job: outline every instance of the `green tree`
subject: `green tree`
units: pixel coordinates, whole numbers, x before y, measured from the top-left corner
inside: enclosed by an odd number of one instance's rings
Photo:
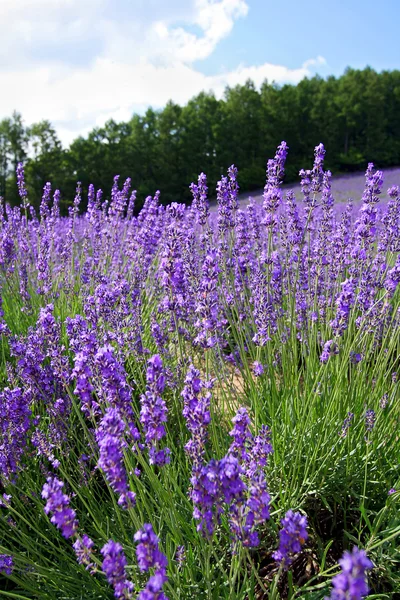
[[[1,188],[1,194],[6,200],[12,204],[18,203],[18,196],[16,182],[16,170],[19,162],[24,162],[27,156],[28,144],[28,135],[21,115],[14,110],[12,117],[4,119],[0,122],[0,134]]]

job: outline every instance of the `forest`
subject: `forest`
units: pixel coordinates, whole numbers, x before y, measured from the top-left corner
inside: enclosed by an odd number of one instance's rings
[[[64,215],[75,194],[76,183],[80,181],[84,192],[90,183],[108,193],[114,176],[130,177],[137,192],[136,210],[140,209],[146,197],[162,189],[161,202],[165,204],[174,201],[189,202],[191,198],[189,186],[201,172],[207,173],[210,190],[233,162],[239,171],[238,180],[241,192],[259,189],[265,180],[266,161],[283,138],[290,146],[291,160],[286,172],[286,183],[296,180],[300,167],[312,164],[312,148],[322,141],[327,151],[326,166],[336,173],[365,169],[367,161],[373,161],[379,168],[400,165],[400,70],[377,72],[369,67],[362,70],[348,68],[341,77],[330,76],[325,79],[318,76],[304,79],[296,85],[280,85],[265,80],[259,91],[252,81],[225,90],[223,99],[217,99],[212,92],[202,92],[183,106],[170,102],[161,111],[150,108],[142,115],[134,114],[129,122],[108,121],[103,127],[96,127],[85,137],[77,137],[68,148],[64,148],[53,125],[47,120],[26,126],[22,115],[16,112],[0,121],[0,196],[12,205],[18,203],[15,168],[19,162],[24,162],[27,187],[31,203],[38,208],[45,183],[50,180],[61,192],[61,208]]]

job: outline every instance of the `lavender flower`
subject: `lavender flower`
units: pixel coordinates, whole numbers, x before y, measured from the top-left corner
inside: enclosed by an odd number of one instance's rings
[[[94,564],[91,559],[91,554],[94,546],[94,542],[85,534],[81,537],[83,538],[78,537],[74,543],[73,548],[77,557],[78,563],[84,565],[86,569],[92,571],[94,567]]]
[[[372,562],[368,559],[365,551],[361,550],[354,546],[352,552],[345,552],[339,562],[342,571],[332,579],[332,583],[333,589],[330,596],[330,600],[360,600],[369,593],[366,577],[366,571],[370,570],[373,566]]]
[[[198,184],[191,183],[190,189],[193,195],[193,206],[196,212],[197,220],[199,224],[204,226],[207,222],[209,214],[209,209],[207,197],[208,190],[207,185],[207,179],[205,174],[201,173],[198,178]]]
[[[226,324],[226,320],[222,315],[222,309],[219,298],[218,289],[218,276],[220,272],[216,250],[210,250],[207,254],[203,262],[202,269],[202,277],[199,286],[195,309],[195,313],[197,318],[194,324],[198,333],[194,340],[195,345],[198,345],[204,348],[210,348],[216,346],[220,340],[221,336],[221,329]]]
[[[100,552],[103,556],[102,569],[106,576],[109,583],[114,589],[114,596],[119,600],[126,600],[132,597],[132,595],[134,588],[132,582],[127,579],[126,570],[127,561],[121,544],[110,539],[102,548]]]
[[[144,589],[139,593],[138,600],[168,600],[167,596],[162,591],[162,587],[167,581],[166,569],[168,564],[166,556],[159,550],[159,539],[154,532],[151,524],[146,524],[134,535],[134,539],[138,544],[136,551],[140,571],[147,572],[154,568],[154,573],[149,579]]]
[[[13,557],[10,555],[4,554],[0,554],[0,573],[3,573],[7,575],[11,575],[14,566],[13,563]]]
[[[264,371],[264,367],[260,362],[256,361],[254,361],[253,366],[253,372],[256,377],[259,377],[263,375]]]
[[[329,358],[339,353],[339,349],[337,343],[333,340],[328,340],[324,345],[323,350],[320,357],[320,362],[324,363],[328,362]]]
[[[17,182],[19,194],[20,198],[21,198],[23,207],[27,208],[29,206],[28,195],[25,183],[24,169],[23,165],[20,161],[17,166]]]
[[[245,486],[240,476],[243,470],[240,466],[239,461],[233,456],[229,454],[219,461],[212,459],[207,465],[203,466],[193,473],[191,480],[192,487],[190,495],[194,504],[193,516],[198,521],[197,530],[202,532],[206,536],[210,536],[213,534],[215,527],[219,522],[225,504],[229,504],[233,501],[242,497]]]
[[[119,498],[118,503],[125,508],[134,505],[136,501],[136,497],[135,493],[129,490],[126,472],[123,459],[123,449],[127,446],[124,436],[126,430],[126,426],[119,412],[116,408],[108,408],[96,432],[96,437],[100,451],[98,465],[104,472],[108,482],[113,490],[119,494]]]
[[[165,385],[165,374],[160,356],[156,354],[149,360],[146,375],[147,383],[146,392],[141,395],[141,405],[140,420],[142,424],[145,435],[145,441],[149,450],[150,464],[162,466],[170,462],[170,451],[168,448],[158,449],[158,443],[166,434],[164,423],[167,421],[167,409],[166,404],[161,395],[164,391]]]
[[[226,456],[219,461],[211,460],[206,466],[196,465],[191,479],[192,487],[190,494],[194,504],[193,516],[198,522],[197,529],[207,536],[211,536],[219,522],[224,509],[228,507],[233,546],[239,542],[246,546],[255,547],[260,543],[256,527],[269,518],[269,505],[270,499],[263,470],[268,454],[272,451],[268,427],[262,427],[258,436],[253,437],[249,428],[250,421],[246,408],[241,408],[233,419],[234,427],[230,433],[233,441]]]
[[[186,558],[186,550],[184,545],[179,545],[176,550],[175,557],[175,559],[179,567],[181,568],[185,562]]]
[[[348,411],[347,416],[344,420],[341,430],[338,434],[343,438],[347,436],[348,431],[354,418],[354,413]]]
[[[200,372],[191,364],[189,367],[185,380],[185,385],[181,395],[184,401],[184,408],[182,413],[185,418],[187,426],[192,436],[188,443],[185,446],[185,451],[193,462],[195,468],[200,464],[204,455],[206,442],[208,435],[208,426],[211,420],[210,409],[211,392],[204,393],[205,384],[200,380]]]
[[[32,398],[32,396],[29,392],[25,392],[19,387],[12,389],[6,387],[0,395],[0,477],[7,480],[19,470],[21,466],[21,461],[28,443],[28,435],[31,425],[31,411],[29,406]]]
[[[352,279],[348,279],[341,284],[342,290],[336,302],[337,308],[336,318],[331,322],[331,326],[336,335],[342,335],[348,324],[349,316],[351,308],[355,300],[355,285]]]
[[[247,450],[248,442],[253,439],[252,435],[249,428],[250,424],[250,419],[246,408],[241,407],[233,419],[234,427],[229,434],[233,439],[230,447],[229,452],[241,459],[244,459],[247,455]]]
[[[78,524],[75,511],[69,506],[70,500],[68,496],[62,492],[64,486],[63,482],[54,477],[48,477],[47,482],[43,487],[42,492],[42,497],[47,500],[47,502],[44,509],[47,514],[52,513],[51,522],[59,528],[63,536],[68,539],[76,534]]]
[[[386,408],[389,402],[389,396],[386,392],[381,398],[379,402],[380,407],[383,411]]]
[[[267,181],[264,188],[263,199],[263,206],[265,213],[264,224],[268,227],[275,228],[277,220],[276,219],[276,213],[282,199],[282,193],[280,187],[284,174],[284,167],[287,155],[288,149],[286,142],[282,141],[278,147],[274,159],[268,160],[267,169]]]
[[[278,562],[283,564],[287,568],[291,563],[293,559],[293,554],[296,554],[300,552],[302,546],[308,537],[307,526],[307,517],[298,512],[294,512],[290,509],[281,521],[282,527],[280,534],[279,549],[273,553],[273,558]]]
[[[376,415],[375,416],[375,411],[371,409],[370,409],[366,411],[365,416],[365,424],[366,432],[368,433],[372,431],[375,425]]]

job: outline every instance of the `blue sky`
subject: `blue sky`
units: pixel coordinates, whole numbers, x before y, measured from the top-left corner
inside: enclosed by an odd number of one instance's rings
[[[347,66],[362,68],[368,64],[378,70],[400,68],[400,45],[399,38],[400,0],[333,0],[287,0],[281,3],[269,0],[0,0],[0,20],[2,24],[0,48],[0,118],[7,116],[15,109],[20,111],[28,124],[44,119],[52,120],[65,144],[80,134],[84,135],[94,127],[103,125],[107,119],[126,120],[135,112],[143,112],[148,106],[161,107],[170,99],[182,104],[202,90],[213,90],[220,97],[226,85],[242,84],[249,76],[259,86],[264,79],[295,83],[306,76],[335,74],[340,75]]]
[[[400,68],[400,0],[394,0],[285,0],[281,2],[272,2],[268,0],[248,0],[249,9],[246,18],[238,19],[230,36],[221,41],[212,56],[197,66],[210,75],[223,66],[228,69],[232,69],[240,62],[257,65],[267,62],[284,65],[290,68],[294,68],[312,57],[320,55],[324,57],[327,63],[326,67],[317,69],[323,75],[330,74],[341,75],[347,66],[362,68],[369,65],[378,70]]]

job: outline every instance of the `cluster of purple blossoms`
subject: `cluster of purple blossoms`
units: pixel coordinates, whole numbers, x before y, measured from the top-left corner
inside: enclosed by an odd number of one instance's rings
[[[350,412],[348,412],[346,417],[343,422],[343,424],[341,430],[338,434],[343,438],[347,436],[348,431],[353,421],[354,417],[354,413]]]
[[[109,583],[114,588],[114,595],[117,600],[127,600],[131,598],[134,590],[133,583],[127,579],[126,569],[127,561],[121,544],[110,539],[101,549],[100,551],[103,557],[102,569],[106,576]]]
[[[142,572],[147,572],[154,570],[153,575],[151,575],[145,587],[138,595],[138,600],[168,600],[162,589],[168,578],[166,574],[166,570],[168,564],[166,556],[159,550],[159,539],[153,530],[152,524],[145,524],[142,529],[135,534],[134,539],[138,544],[136,552],[139,568]]]
[[[268,227],[275,228],[277,221],[277,211],[282,199],[282,193],[280,188],[284,175],[284,167],[288,151],[288,147],[286,142],[282,141],[277,150],[274,159],[268,160],[266,173],[267,175],[267,179],[263,194],[263,208],[265,213],[264,224]]]
[[[17,182],[19,194],[20,198],[21,198],[23,207],[26,208],[29,206],[28,193],[26,188],[24,170],[23,164],[20,161],[17,165]]]
[[[181,567],[184,565],[186,558],[186,550],[184,545],[179,545],[176,550],[175,559],[179,567]]]
[[[249,428],[250,420],[246,410],[241,408],[233,419],[234,427],[230,434],[233,440],[229,451],[235,455],[241,457],[241,465],[243,470],[242,479],[245,483],[246,489],[243,502],[237,503],[232,507],[230,523],[232,531],[237,540],[241,540],[244,546],[257,547],[260,542],[256,527],[269,519],[270,515],[269,507],[270,503],[270,497],[267,490],[267,484],[264,469],[267,463],[268,456],[273,450],[270,441],[270,430],[266,425],[262,426],[257,436],[252,435]]]
[[[185,380],[185,385],[181,394],[184,401],[183,415],[186,421],[187,427],[191,434],[191,438],[185,446],[185,450],[193,463],[196,468],[202,461],[204,454],[208,433],[207,429],[211,419],[210,408],[211,393],[209,391],[203,394],[203,390],[210,385],[204,383],[200,378],[200,371],[190,364]]]
[[[205,257],[202,266],[202,273],[197,296],[195,308],[196,319],[194,325],[198,333],[193,341],[195,345],[198,345],[204,348],[211,348],[217,345],[220,340],[220,330],[226,324],[226,320],[222,316],[222,309],[218,292],[218,280],[220,269],[216,250],[210,250]]]
[[[117,408],[123,416],[127,419],[129,423],[133,423],[134,415],[131,403],[131,389],[127,382],[124,368],[116,358],[113,349],[111,345],[107,345],[98,349],[94,359],[94,363],[98,370],[101,380],[101,398],[110,406]],[[134,438],[138,438],[138,432],[133,429]]]
[[[94,398],[93,393],[95,389],[91,381],[93,373],[90,363],[90,356],[84,351],[80,351],[74,357],[74,368],[71,374],[75,377],[76,383],[74,392],[79,398],[81,402],[81,411],[89,418],[98,416],[101,412],[100,405]]]
[[[3,573],[7,575],[11,575],[14,566],[13,563],[13,557],[10,555],[4,554],[0,554],[0,573]]]
[[[29,405],[32,396],[18,387],[11,390],[6,387],[0,394],[0,480],[7,480],[19,470],[22,458],[27,445],[29,432],[31,425],[31,411]]]
[[[255,377],[260,377],[263,375],[264,371],[265,370],[263,365],[258,361],[254,361],[253,366],[253,372]]]
[[[235,213],[238,207],[237,194],[238,196],[237,172],[237,168],[233,165],[231,165],[228,170],[228,177],[222,176],[221,179],[217,184],[217,192],[218,214],[217,220],[219,233],[223,239],[225,233],[234,227],[235,219]]]
[[[205,174],[201,173],[198,178],[198,183],[197,185],[193,183],[190,185],[190,189],[193,195],[193,203],[192,205],[194,209],[196,214],[197,222],[201,225],[206,225],[209,215],[209,209],[207,197],[208,190],[207,185],[207,179]]]
[[[44,509],[46,514],[53,513],[50,520],[55,525],[60,529],[63,536],[68,539],[76,534],[78,524],[75,511],[69,506],[70,500],[68,496],[62,492],[64,486],[63,482],[54,477],[48,477],[47,482],[43,487],[42,492],[42,497],[47,501]]]
[[[389,396],[386,392],[381,398],[379,402],[379,405],[382,410],[384,410],[387,406],[389,403]]]
[[[363,203],[360,212],[360,216],[355,225],[355,233],[359,240],[364,243],[363,251],[361,254],[361,258],[365,257],[367,248],[366,244],[373,238],[376,232],[376,222],[377,214],[376,203],[379,202],[379,197],[383,183],[383,175],[381,171],[376,171],[374,174],[374,164],[369,162],[366,173],[366,183],[364,192],[362,197]]]
[[[159,312],[164,313],[168,313],[170,317],[171,328],[175,329],[177,321],[181,319],[185,320],[187,307],[187,299],[184,263],[182,256],[183,241],[185,228],[184,215],[184,206],[173,202],[167,209],[169,221],[165,234],[164,249],[161,256],[159,267],[159,274],[161,285],[165,295],[160,299]]]
[[[326,363],[333,356],[339,354],[339,348],[337,344],[334,340],[329,340],[324,344],[322,354],[321,352],[320,360],[322,363]]]
[[[294,512],[290,509],[281,521],[282,527],[279,536],[279,547],[277,551],[273,553],[273,558],[280,563],[286,568],[290,565],[293,559],[293,555],[299,553],[308,536],[307,527],[307,517],[298,512]]]
[[[124,435],[126,431],[126,425],[121,416],[118,409],[109,407],[101,421],[96,433],[96,437],[100,452],[98,465],[103,471],[110,486],[119,496],[118,504],[125,508],[130,507],[135,504],[136,498],[135,493],[129,490],[126,471],[123,458],[123,450],[127,446]]]
[[[366,432],[369,433],[372,431],[375,425],[376,417],[375,411],[371,409],[368,409],[365,414],[365,424]]]
[[[253,547],[259,545],[259,538],[255,527],[269,519],[269,505],[270,499],[263,470],[267,461],[267,457],[272,451],[268,427],[262,427],[258,436],[253,436],[249,430],[250,420],[246,409],[241,407],[233,420],[234,426],[230,434],[233,440],[227,454],[220,460],[213,459],[208,463],[202,465],[198,460],[193,466],[190,495],[194,505],[193,517],[198,521],[197,529],[208,537],[212,536],[226,507],[229,509],[229,521],[233,544],[241,541],[243,545]]]
[[[191,479],[192,488],[190,494],[194,507],[193,516],[198,521],[197,530],[202,532],[207,537],[212,535],[216,526],[220,521],[220,517],[224,510],[224,506],[228,505],[237,500],[242,501],[245,485],[240,476],[243,471],[237,458],[229,454],[220,460],[212,459],[208,464],[204,465],[193,472]]]
[[[79,563],[80,564],[84,565],[87,570],[93,572],[95,566],[91,559],[91,555],[94,546],[94,542],[85,534],[81,537],[83,538],[78,537],[76,541],[74,542],[73,547]]]
[[[145,443],[149,450],[150,464],[162,466],[169,463],[170,459],[170,452],[169,448],[159,449],[158,443],[166,434],[164,422],[166,424],[168,410],[165,402],[162,397],[165,387],[165,374],[161,358],[157,353],[148,362],[146,377],[147,384],[145,393],[141,395],[141,402],[140,421],[142,425],[145,436]]]
[[[336,335],[342,335],[346,327],[347,329],[350,312],[355,300],[355,284],[352,279],[348,279],[341,284],[342,290],[336,301],[337,309],[335,319],[331,322],[331,326]]]
[[[345,551],[339,562],[342,571],[332,579],[332,583],[333,589],[329,598],[325,600],[359,600],[368,595],[369,591],[366,574],[368,570],[372,569],[373,565],[363,550],[360,550],[354,546],[352,552]]]
[[[248,447],[253,439],[253,437],[250,431],[250,418],[247,409],[244,407],[240,407],[232,421],[234,426],[229,434],[233,439],[229,449],[229,452],[241,460],[245,459],[248,455]]]

